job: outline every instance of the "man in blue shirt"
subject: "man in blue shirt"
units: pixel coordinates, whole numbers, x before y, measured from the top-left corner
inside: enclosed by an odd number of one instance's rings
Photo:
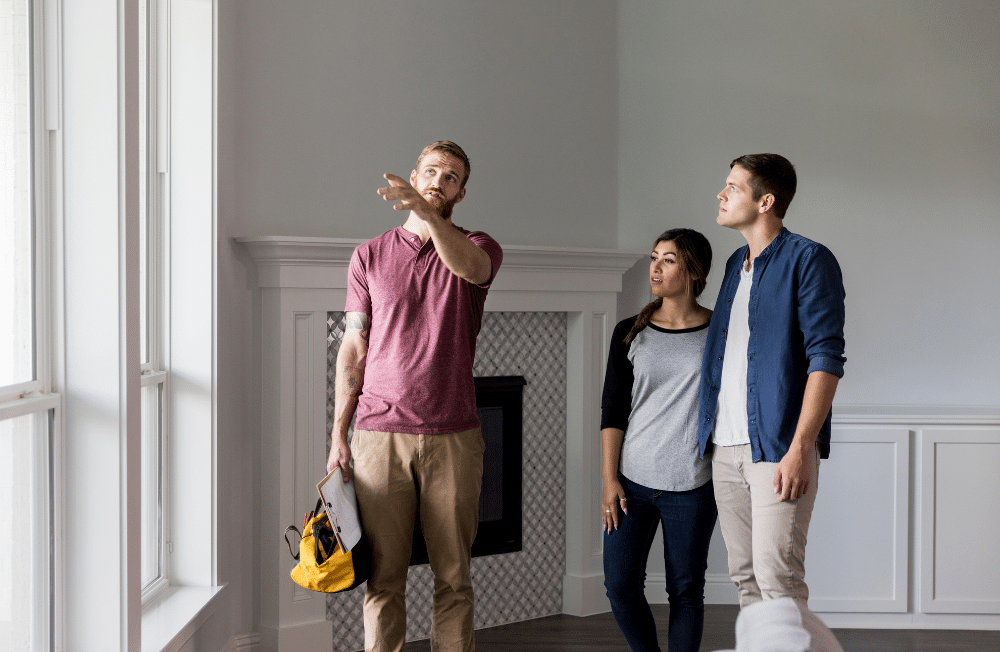
[[[711,453],[719,520],[728,551],[730,575],[738,588],[741,607],[771,598],[790,597],[805,605],[808,599],[804,562],[807,532],[818,485],[819,460],[830,455],[831,404],[844,366],[844,290],[840,268],[833,254],[822,245],[792,233],[783,227],[783,218],[796,190],[796,170],[786,158],[775,154],[753,154],[734,159],[725,187],[719,194],[718,224],[740,231],[749,243],[730,256],[709,330],[703,359],[699,416],[699,443],[701,456]]]

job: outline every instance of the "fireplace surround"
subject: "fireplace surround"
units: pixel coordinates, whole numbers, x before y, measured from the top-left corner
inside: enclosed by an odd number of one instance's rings
[[[524,376],[521,413],[523,417],[521,456],[522,548],[520,552],[506,552],[472,558],[471,570],[476,599],[475,628],[482,628],[561,612],[566,540],[565,498],[567,315],[562,312],[485,312],[478,340],[473,375],[495,381],[496,377]],[[419,640],[430,635],[434,581],[428,564],[411,566],[406,583],[407,640]],[[363,647],[362,608],[363,590],[329,596],[326,614],[337,634],[335,650],[352,651]],[[331,377],[344,322],[344,312],[330,312],[328,319],[330,346],[328,364]],[[333,394],[327,400],[328,419],[332,419]]]

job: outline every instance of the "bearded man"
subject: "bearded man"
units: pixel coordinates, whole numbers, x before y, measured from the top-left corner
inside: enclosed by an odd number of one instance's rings
[[[502,262],[502,247],[484,232],[463,230],[450,221],[455,205],[464,199],[471,166],[465,152],[454,142],[440,140],[423,149],[408,180],[386,173],[389,186],[377,190],[385,201],[400,201],[393,208],[409,211],[405,224],[359,246],[351,257],[348,279],[345,334],[337,357],[334,424],[327,470],[341,468],[346,482],[353,473],[362,522],[374,556],[364,604],[365,651],[394,652],[404,649],[406,627],[405,588],[415,522],[418,513],[435,582],[431,648],[437,651],[474,651],[471,546],[477,529],[484,446],[477,413],[472,368],[487,292]],[[352,416],[355,420],[353,439],[347,442]]]

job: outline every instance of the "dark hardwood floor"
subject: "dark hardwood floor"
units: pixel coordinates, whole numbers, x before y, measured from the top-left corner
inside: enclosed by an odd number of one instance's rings
[[[630,652],[612,615],[608,613],[582,618],[564,615],[558,615],[476,631],[476,648],[478,652],[561,652],[565,651],[596,652]],[[846,652],[975,652],[1000,651],[1000,631],[860,629],[835,629],[834,633]],[[708,605],[706,609],[705,630],[700,652],[710,652],[721,649],[735,649],[734,627],[739,608],[734,605]],[[666,652],[666,628],[668,608],[664,605],[651,605],[659,627],[661,648]],[[425,640],[407,644],[407,652],[430,652],[429,642]]]

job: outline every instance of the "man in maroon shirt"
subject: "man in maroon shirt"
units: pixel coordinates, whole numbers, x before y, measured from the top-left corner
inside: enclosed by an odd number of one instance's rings
[[[451,141],[439,141],[423,149],[408,181],[391,174],[383,175],[390,185],[377,191],[387,201],[400,201],[393,208],[410,211],[404,224],[356,248],[350,263],[346,307],[346,329],[337,360],[335,412],[328,472],[339,466],[349,480],[353,455],[355,486],[365,531],[374,555],[364,606],[366,651],[393,652],[404,649],[406,619],[404,594],[415,520],[418,511],[435,581],[432,650],[473,651],[473,595],[470,571],[471,547],[476,532],[484,446],[476,410],[472,367],[487,291],[502,261],[502,248],[485,233],[467,231],[451,223],[453,207],[464,199],[471,166],[463,150]],[[347,436],[352,416],[356,424],[350,445]]]

